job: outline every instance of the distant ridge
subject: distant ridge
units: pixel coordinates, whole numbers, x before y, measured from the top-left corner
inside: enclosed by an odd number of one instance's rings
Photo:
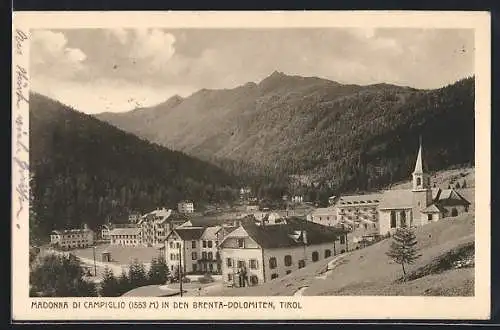
[[[407,178],[416,156],[418,136],[422,134],[430,170],[438,170],[457,164],[472,164],[474,160],[474,77],[468,78],[436,90],[421,90],[382,83],[367,86],[347,85],[315,77],[290,76],[276,71],[257,84],[249,83],[230,90],[202,90],[191,95],[175,106],[167,102],[157,106],[119,114],[100,114],[95,117],[141,137],[214,163],[236,174],[255,170],[276,175],[292,174],[306,176],[313,182],[343,191],[352,191],[382,186],[391,182]]]

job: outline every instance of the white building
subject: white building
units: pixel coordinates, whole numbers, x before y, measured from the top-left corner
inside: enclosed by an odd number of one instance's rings
[[[166,262],[172,272],[178,271],[180,265],[182,264],[183,273],[221,273],[221,261],[219,249],[219,244],[225,236],[234,229],[233,227],[213,226],[204,227],[200,226],[193,226],[188,222],[179,226],[172,230],[165,241],[165,254]]]
[[[163,244],[164,241],[169,232],[174,228],[169,220],[172,214],[172,210],[164,208],[160,208],[162,209],[157,209],[142,216],[139,220],[137,224],[140,229],[141,241],[142,244],[148,246],[154,246],[159,244]]]
[[[316,223],[326,226],[335,226],[337,223],[337,209],[334,207],[329,207],[325,208],[319,208],[315,209],[310,213],[307,216],[307,220]]]
[[[141,245],[141,237],[140,228],[136,227],[126,227],[122,228],[115,228],[111,230],[109,234],[110,240],[110,245],[131,246],[137,246]]]
[[[412,177],[412,189],[388,190],[378,193],[359,195],[342,196],[338,197],[332,196],[331,200],[336,204],[331,208],[315,210],[308,218],[308,220],[332,226],[341,225],[350,230],[353,243],[366,239],[372,239],[378,236],[393,232],[398,228],[420,226],[430,222],[437,221],[443,217],[454,216],[469,211],[470,202],[457,190],[451,189],[443,190],[439,188],[431,189],[429,176],[424,165],[422,144],[420,144],[416,162]],[[325,221],[329,209],[337,209],[335,222]]]
[[[380,230],[378,231],[383,235],[392,232],[401,227],[411,227],[424,225],[431,222],[437,221],[445,217],[453,217],[465,212],[469,211],[470,202],[466,199],[456,189],[431,189],[430,184],[430,179],[423,160],[423,152],[422,143],[420,145],[414,170],[412,174],[412,190],[389,190],[384,192],[381,203],[378,209],[379,213]]]
[[[361,228],[367,231],[371,231],[378,234],[379,228],[379,218],[378,207],[382,198],[383,194],[379,193],[372,193],[374,194],[352,195],[339,197],[335,205],[337,212],[338,223],[347,226],[353,230]]]
[[[134,224],[136,224],[139,220],[141,218],[141,214],[138,212],[132,212],[128,215],[128,219],[129,223]]]
[[[194,211],[194,205],[192,201],[188,201],[186,200],[178,203],[178,212],[184,214],[193,213]]]
[[[51,242],[49,243],[53,246],[58,247],[63,249],[84,248],[94,245],[94,232],[86,226],[82,229],[60,230],[53,230],[50,235]]]
[[[293,197],[292,195],[291,202],[294,203],[298,203],[296,204],[303,203],[303,196],[301,195],[294,195]]]
[[[220,245],[223,278],[226,286],[240,286],[245,274],[248,281],[247,285],[253,286],[285,276],[295,270],[302,268],[307,265],[346,251],[346,234],[344,230],[324,226],[296,218],[288,218],[282,224],[268,225],[259,225],[255,219],[249,217],[236,229],[226,236]]]

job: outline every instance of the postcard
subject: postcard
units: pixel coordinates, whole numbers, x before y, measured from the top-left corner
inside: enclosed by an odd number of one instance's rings
[[[488,12],[391,11],[159,12],[15,12],[13,17],[12,190],[12,313],[14,321],[151,320],[273,320],[488,319],[490,315],[490,17]]]

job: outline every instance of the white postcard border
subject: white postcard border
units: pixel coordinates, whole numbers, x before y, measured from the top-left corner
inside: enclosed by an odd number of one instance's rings
[[[490,130],[491,96],[490,17],[488,12],[405,12],[401,11],[359,12],[296,12],[63,12],[15,12],[13,16],[13,43],[12,168],[12,314],[14,321],[33,320],[207,320],[229,320],[258,319],[262,320],[307,319],[329,320],[340,319],[487,319],[490,314]],[[25,167],[28,161],[28,154],[24,147],[29,147],[29,118],[28,103],[21,99],[29,96],[29,39],[23,39],[22,32],[28,36],[30,29],[106,28],[115,27],[222,28],[358,27],[454,28],[475,28],[475,104],[476,118],[475,122],[476,214],[475,231],[476,239],[475,296],[465,298],[443,297],[247,297],[122,298],[29,298],[28,246],[29,240],[28,202],[24,198],[25,189],[29,186],[29,172]],[[238,308],[210,309],[154,308],[156,301],[161,305],[163,301],[192,303],[201,301],[242,302],[274,302],[275,308],[243,309]],[[125,302],[128,308],[72,308],[74,303],[99,302]],[[69,309],[32,309],[32,301],[47,301],[68,302]],[[279,302],[300,300],[303,310],[279,309]],[[141,310],[129,308],[129,302],[144,301],[150,307]]]

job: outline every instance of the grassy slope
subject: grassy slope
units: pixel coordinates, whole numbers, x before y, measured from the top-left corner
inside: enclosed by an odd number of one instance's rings
[[[391,240],[385,240],[361,250],[354,251],[345,256],[325,279],[314,278],[325,271],[327,263],[334,258],[331,258],[309,265],[286,276],[254,288],[226,289],[214,295],[231,296],[251,296],[292,295],[301,287],[310,287],[304,291],[303,295],[451,295],[473,295],[474,281],[474,268],[451,270],[442,273],[425,276],[415,280],[404,283],[394,283],[402,274],[400,265],[391,263],[385,254],[389,247]],[[419,246],[422,257],[413,265],[408,268],[410,272],[426,265],[435,258],[465,243],[474,242],[474,214],[467,214],[452,218],[447,218],[440,221],[417,228],[416,232]]]
[[[438,188],[446,189],[450,185],[455,188],[456,181],[461,185],[465,181],[468,188],[471,188],[475,186],[475,167],[464,167],[462,168],[458,168],[442,170],[432,174],[431,177],[431,183],[433,186],[434,182]],[[410,189],[412,184],[410,180],[399,182],[392,185],[391,186],[392,189]]]

